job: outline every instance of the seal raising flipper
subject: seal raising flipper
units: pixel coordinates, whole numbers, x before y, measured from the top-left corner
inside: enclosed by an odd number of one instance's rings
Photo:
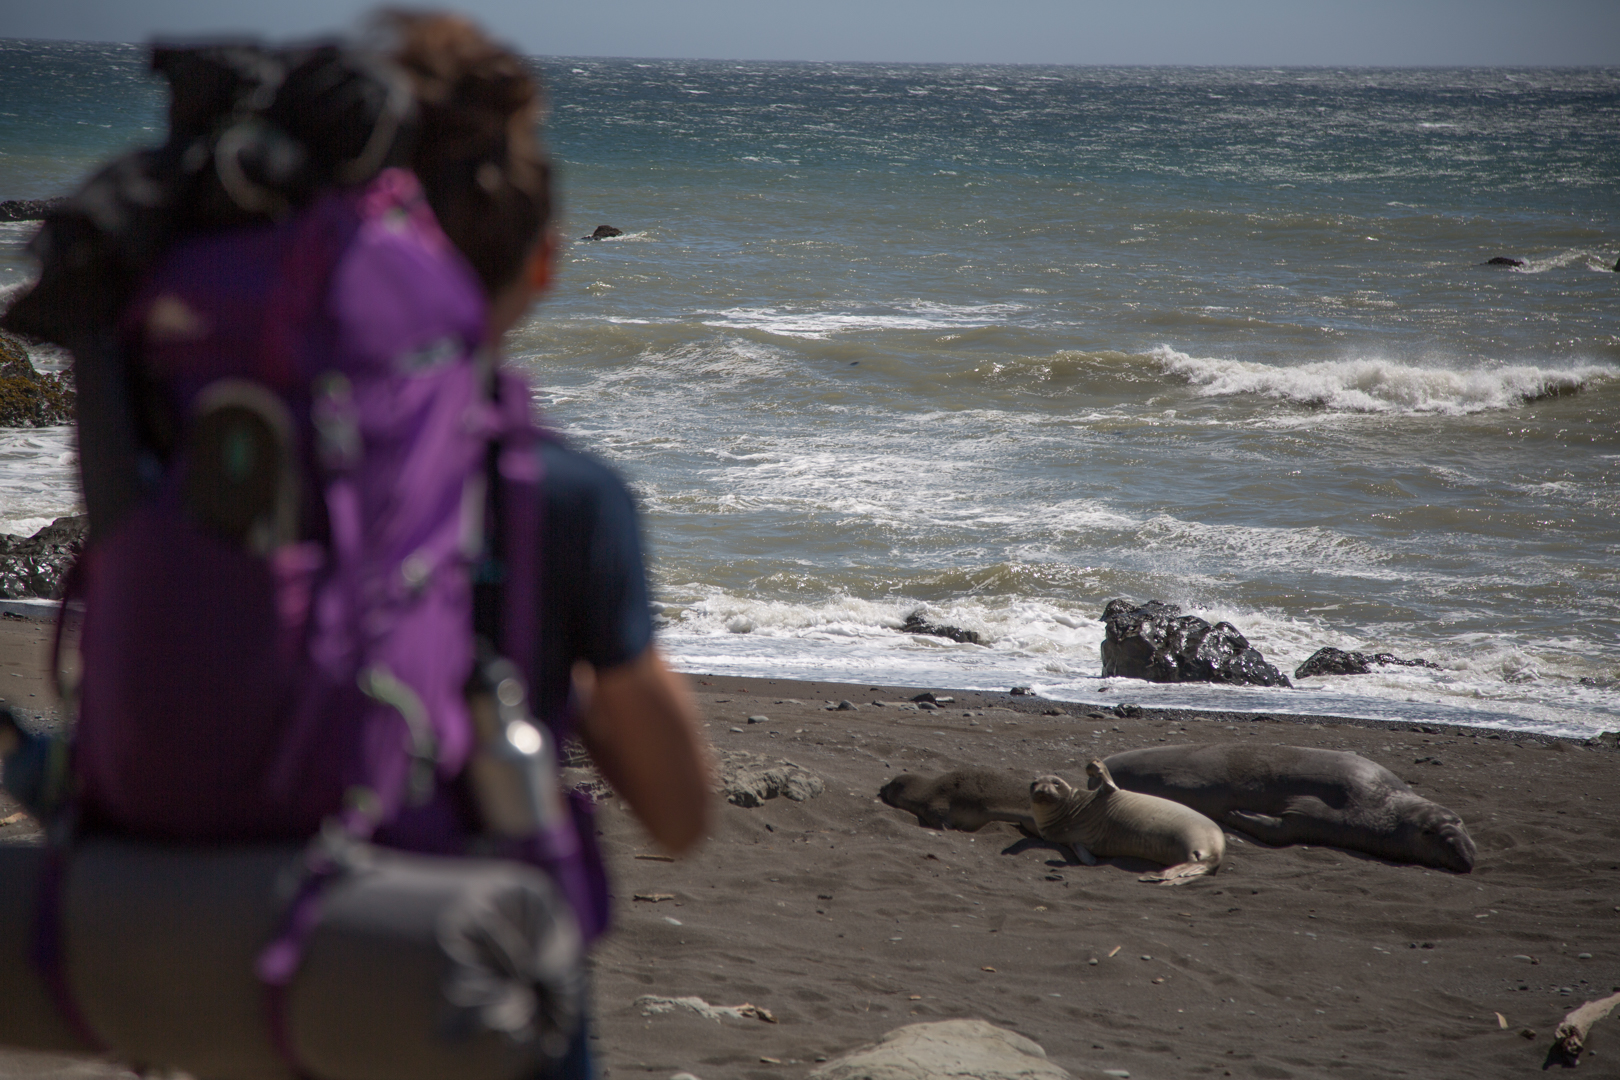
[[[1192,878],[1212,873],[1219,867],[1220,860],[1224,853],[1224,836],[1221,836],[1218,851],[1212,864],[1209,860],[1209,851],[1192,848],[1188,851],[1189,860],[1168,867],[1164,870],[1142,876],[1137,880],[1170,885],[1184,884]],[[1117,800],[1124,793],[1102,761],[1094,759],[1087,764],[1087,773],[1091,780],[1091,786],[1097,790],[1110,793],[1110,800]]]
[[[1395,861],[1417,863],[1467,874],[1474,865],[1477,850],[1458,814],[1418,794],[1389,770],[1355,753],[1287,746],[1175,745],[1122,752],[1106,759],[1111,773],[1125,790],[1172,799],[1271,845],[1319,844],[1366,852]]]
[[[1181,804],[1120,789],[1102,762],[1095,759],[1087,764],[1088,790],[1077,790],[1055,775],[1039,776],[1030,786],[1031,805],[1039,834],[1047,840],[1072,846],[1082,862],[1093,863],[1084,857],[1137,857],[1167,865],[1167,869],[1138,879],[1168,885],[1183,884],[1194,877],[1216,872],[1224,856],[1224,834],[1216,823]]]

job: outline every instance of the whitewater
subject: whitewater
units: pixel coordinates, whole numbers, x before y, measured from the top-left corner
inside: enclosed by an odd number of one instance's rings
[[[1062,700],[1451,722],[1585,737],[1620,725],[1620,272],[1619,70],[1083,69],[543,59],[568,237],[613,224],[624,236],[570,245],[556,291],[508,341],[509,359],[532,373],[547,420],[628,477],[643,507],[662,648],[686,671],[1036,692]],[[56,195],[108,153],[157,137],[162,99],[131,47],[0,42],[0,199]],[[1099,677],[1102,605],[1114,597],[1167,600],[1212,621],[1227,619],[1286,673],[1322,645],[1424,658],[1441,666],[1302,680],[1294,690],[1155,685]],[[0,530],[28,532],[76,505],[70,431],[0,432]],[[0,225],[0,299],[28,280],[27,227]],[[907,615],[978,632],[979,646],[901,633]]]

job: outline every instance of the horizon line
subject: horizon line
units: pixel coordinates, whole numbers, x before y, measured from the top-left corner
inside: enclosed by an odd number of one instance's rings
[[[1620,70],[1620,63],[1439,62],[1430,64],[1363,63],[1359,62],[1313,63],[1099,61],[915,60],[825,59],[700,56],[642,56],[615,54],[531,53],[517,51],[525,59],[540,61],[605,61],[683,63],[779,64],[921,67],[976,66],[982,67],[1231,70],[1327,71],[1332,70],[1393,71],[1502,70]],[[258,42],[293,43],[344,38],[343,33],[279,37],[267,35],[217,33],[213,34],[156,36],[146,41],[123,41],[111,39],[13,37],[0,35],[0,42],[110,46],[148,48],[157,43]]]

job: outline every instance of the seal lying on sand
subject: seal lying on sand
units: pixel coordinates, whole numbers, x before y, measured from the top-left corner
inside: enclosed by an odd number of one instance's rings
[[[1466,873],[1474,866],[1476,848],[1457,814],[1421,796],[1389,770],[1354,753],[1287,746],[1174,745],[1128,751],[1110,756],[1105,763],[1122,788],[1178,801],[1223,824],[1272,845],[1314,843],[1362,851],[1396,861],[1411,862]]]
[[[1198,876],[1216,872],[1224,856],[1225,844],[1221,828],[1205,816],[1176,802],[1120,789],[1102,761],[1094,759],[1085,767],[1091,782],[1087,790],[1081,792],[1056,775],[1039,776],[1030,786],[1030,797],[1037,828],[1042,839],[1070,845],[1083,863],[1094,864],[1097,857],[1136,857],[1166,864],[1168,869],[1138,879],[1178,885]]]
[[[1028,781],[1008,772],[981,768],[968,768],[954,771],[932,778],[911,774],[900,774],[886,784],[879,793],[884,803],[916,815],[920,824],[930,828],[975,832],[992,821],[1004,821],[1017,825],[1027,836],[1037,836],[1031,807]]]

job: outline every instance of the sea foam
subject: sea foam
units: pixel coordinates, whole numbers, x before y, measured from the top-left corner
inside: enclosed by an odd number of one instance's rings
[[[42,428],[0,429],[0,533],[29,536],[58,517],[82,512],[78,490],[77,460],[72,428],[66,425]]]
[[[760,330],[779,335],[819,340],[841,332],[884,330],[957,330],[995,324],[1027,309],[1025,305],[1013,303],[951,305],[918,300],[898,301],[886,308],[854,309],[793,309],[765,306],[699,312],[705,324],[719,328]]]
[[[1576,364],[1566,368],[1547,368],[1525,365],[1480,366],[1460,369],[1416,365],[1381,359],[1322,361],[1286,366],[1222,358],[1195,357],[1164,345],[1149,353],[1165,373],[1187,381],[1201,397],[1259,396],[1338,412],[1459,415],[1511,408],[1546,397],[1577,392],[1620,377],[1620,369],[1594,364]]]
[[[1571,656],[1510,641],[1430,640],[1346,635],[1319,617],[1193,605],[1185,610],[1211,621],[1229,620],[1287,674],[1320,644],[1425,657],[1442,665],[1438,669],[1390,667],[1363,676],[1307,678],[1294,690],[1195,684],[1159,684],[1100,676],[1102,625],[1093,610],[1070,603],[1014,598],[961,600],[935,605],[894,597],[879,601],[843,596],[804,604],[737,595],[706,587],[688,603],[665,603],[660,643],[678,669],[690,672],[988,690],[1028,685],[1045,698],[1108,707],[1123,701],[1161,707],[1356,716],[1391,721],[1456,723],[1584,738],[1615,726],[1620,713],[1620,691],[1577,683]],[[973,629],[985,637],[979,647],[899,632],[904,616],[918,610],[930,621]],[[1573,697],[1583,707],[1577,715],[1567,707]]]

